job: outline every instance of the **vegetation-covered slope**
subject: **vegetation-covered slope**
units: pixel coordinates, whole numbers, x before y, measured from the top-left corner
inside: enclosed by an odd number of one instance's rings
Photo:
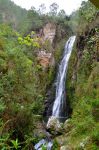
[[[99,136],[99,130],[98,132],[99,124],[99,98],[99,64],[98,59],[99,55],[98,48],[98,29],[96,25],[95,27],[90,30],[90,33],[87,29],[87,35],[81,34],[83,35],[78,36],[77,50],[78,50],[77,54],[77,58],[74,62],[76,63],[72,66],[74,68],[72,77],[71,82],[67,87],[68,89],[70,85],[70,88],[68,92],[68,97],[70,98],[72,106],[73,112],[71,122],[71,127],[69,140],[71,145],[77,149],[77,147],[80,149],[85,149],[83,148],[95,150],[96,149],[98,150]]]
[[[51,53],[54,57],[56,66],[59,61],[60,60],[64,45],[68,37],[74,33],[77,35],[75,46],[70,61],[66,86],[67,88],[67,97],[70,102],[72,110],[71,118],[69,124],[69,131],[67,134],[67,128],[65,128],[62,138],[64,142],[57,147],[56,141],[53,147],[53,150],[58,150],[62,146],[68,146],[72,149],[79,149],[98,150],[99,144],[99,125],[98,121],[99,113],[98,111],[99,107],[99,61],[98,55],[99,45],[98,41],[99,27],[99,15],[97,10],[91,3],[87,2],[83,2],[81,8],[72,14],[68,17],[63,10],[57,13],[57,6],[55,10],[56,3],[50,7],[53,8],[48,14],[43,14],[42,11],[38,11],[33,8],[28,11],[22,9],[9,0],[0,0],[0,150],[19,149],[25,150],[29,149],[33,149],[33,147],[37,141],[46,135],[42,131],[42,118],[45,106],[46,94],[52,84],[55,77],[56,71],[55,66],[50,66],[46,69],[44,69],[38,60],[38,53],[43,51],[47,53]],[[42,35],[44,28],[47,23],[52,23],[56,28],[54,40],[53,45],[47,40],[42,40],[44,35]],[[60,136],[59,139],[61,141]],[[20,35],[23,34],[24,36]]]
[[[76,42],[73,53],[71,57],[69,66],[67,82],[67,97],[70,101],[73,113],[72,112],[71,118],[69,123],[67,123],[68,125],[65,124],[65,127],[66,131],[64,141],[64,146],[67,142],[67,148],[68,146],[72,149],[81,149],[94,150],[98,150],[99,148],[99,130],[98,132],[99,126],[99,13],[95,11],[94,6],[92,10],[92,6],[85,3],[80,10],[83,13],[79,14],[81,15],[80,22],[80,28],[78,31]],[[90,14],[88,14],[89,10],[91,10]],[[68,132],[67,128],[68,126],[69,130]],[[88,18],[89,16],[90,15],[90,19]],[[88,7],[87,11],[86,7]],[[86,18],[86,20],[84,19],[82,18]],[[81,24],[82,22],[83,20],[83,24]]]
[[[37,12],[32,9],[28,11],[24,10],[17,6],[9,0],[0,0],[0,17],[1,15],[0,22],[0,149],[27,149],[32,148],[35,143],[42,137],[36,130],[38,128],[42,128],[41,122],[44,109],[44,101],[46,98],[46,90],[52,83],[54,76],[55,71],[53,66],[49,66],[45,71],[39,63],[37,55],[41,51],[46,51],[50,53],[55,53],[55,58],[56,56],[57,62],[59,57],[58,53],[60,52],[62,46],[57,44],[57,39],[60,43],[61,37],[65,38],[65,34],[67,37],[71,31],[68,26],[68,31],[64,32],[63,25],[65,29],[64,21],[62,21],[61,25],[58,25],[58,17],[46,16],[41,15]],[[57,30],[57,33],[55,39],[56,43],[53,47],[57,47],[58,51],[53,52],[53,48],[51,44],[48,40],[43,41],[42,37],[40,35],[40,30],[43,30],[43,25],[48,22],[50,22],[59,28],[60,28],[60,31]],[[18,31],[21,33],[27,36],[23,36],[16,31]]]

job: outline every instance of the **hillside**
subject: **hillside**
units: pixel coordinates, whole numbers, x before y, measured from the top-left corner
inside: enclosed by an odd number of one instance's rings
[[[57,12],[56,5],[54,2],[54,9],[46,15],[33,8],[28,11],[16,5],[9,0],[0,0],[0,150],[7,150],[13,149],[20,150],[33,150],[35,145],[41,140],[45,139],[53,141],[53,145],[52,150],[99,150],[99,85],[99,12],[97,8],[89,2],[83,2],[80,8],[69,16],[66,15],[64,11]],[[66,94],[65,98],[68,105],[68,118],[65,122],[59,123],[57,118],[52,122],[52,126],[49,130],[46,126],[46,121],[52,114],[53,103],[55,99],[56,79],[59,64],[62,59],[64,47],[66,42],[72,35],[76,35],[76,39],[70,59],[67,72],[66,87]],[[43,150],[47,150],[46,143],[40,148]],[[58,122],[61,129],[57,130]]]
[[[98,36],[99,30],[99,16],[98,13],[94,19],[85,30],[82,34],[78,34],[76,43],[75,48],[70,61],[70,66],[69,66],[67,82],[67,87],[68,99],[70,99],[71,107],[73,112],[71,117],[72,117],[69,121],[64,127],[66,132],[63,136],[63,139],[65,135],[66,137],[67,138],[63,140],[64,144],[65,142],[69,143],[63,147],[69,147],[72,149],[79,149],[98,150],[99,136],[98,132],[99,124],[99,95],[99,66],[99,59],[98,61],[99,55],[99,46],[98,48],[99,40],[99,34]]]
[[[0,23],[6,23],[11,26],[15,29],[19,29],[19,26],[21,26],[22,22],[26,19],[27,15],[27,11],[25,9],[21,9],[20,7],[15,5],[12,1],[8,0],[0,0]]]

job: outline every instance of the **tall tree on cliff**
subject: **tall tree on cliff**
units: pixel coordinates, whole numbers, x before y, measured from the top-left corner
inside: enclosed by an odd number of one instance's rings
[[[52,16],[56,16],[57,14],[58,9],[59,7],[57,3],[52,3],[50,6],[50,10],[49,14]]]

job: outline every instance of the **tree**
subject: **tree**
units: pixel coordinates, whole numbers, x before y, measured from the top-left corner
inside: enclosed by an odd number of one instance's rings
[[[66,16],[66,14],[64,10],[63,9],[59,11],[58,16],[62,18],[65,18]]]
[[[98,9],[99,7],[99,1],[95,0],[90,0]]]
[[[50,6],[50,13],[49,14],[53,16],[56,16],[57,15],[57,11],[59,7],[57,3],[52,3]]]
[[[39,10],[38,11],[40,15],[43,14],[45,14],[46,8],[45,4],[42,3],[39,7]]]
[[[89,2],[85,2],[83,1],[79,10],[79,15],[81,19],[82,16],[83,20],[89,21],[87,22],[91,22],[92,18],[93,19],[96,12],[96,9],[94,5],[88,1]]]

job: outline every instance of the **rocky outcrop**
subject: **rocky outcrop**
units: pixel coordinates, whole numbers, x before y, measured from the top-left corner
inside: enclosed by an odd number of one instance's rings
[[[60,150],[71,150],[73,149],[69,146],[62,146],[61,145]]]
[[[60,133],[62,133],[63,129],[62,127],[62,123],[58,122],[60,121],[54,116],[51,116],[48,121],[47,125],[47,129],[49,129],[52,134],[56,135]]]
[[[38,37],[40,38],[40,42],[42,49],[40,50],[39,51],[37,55],[37,58],[40,65],[45,69],[49,67],[51,67],[55,66],[55,61],[53,53],[53,46],[52,46],[56,33],[56,28],[55,24],[51,23],[47,23],[42,29],[41,28],[39,34],[37,34],[37,38]]]
[[[43,41],[49,40],[51,44],[52,44],[56,34],[56,28],[55,24],[49,23],[47,23],[40,31],[41,39],[42,37]]]
[[[45,69],[49,67],[50,66],[51,67],[55,65],[55,62],[53,54],[45,51],[43,50],[41,51],[39,51],[37,57],[39,64]]]

